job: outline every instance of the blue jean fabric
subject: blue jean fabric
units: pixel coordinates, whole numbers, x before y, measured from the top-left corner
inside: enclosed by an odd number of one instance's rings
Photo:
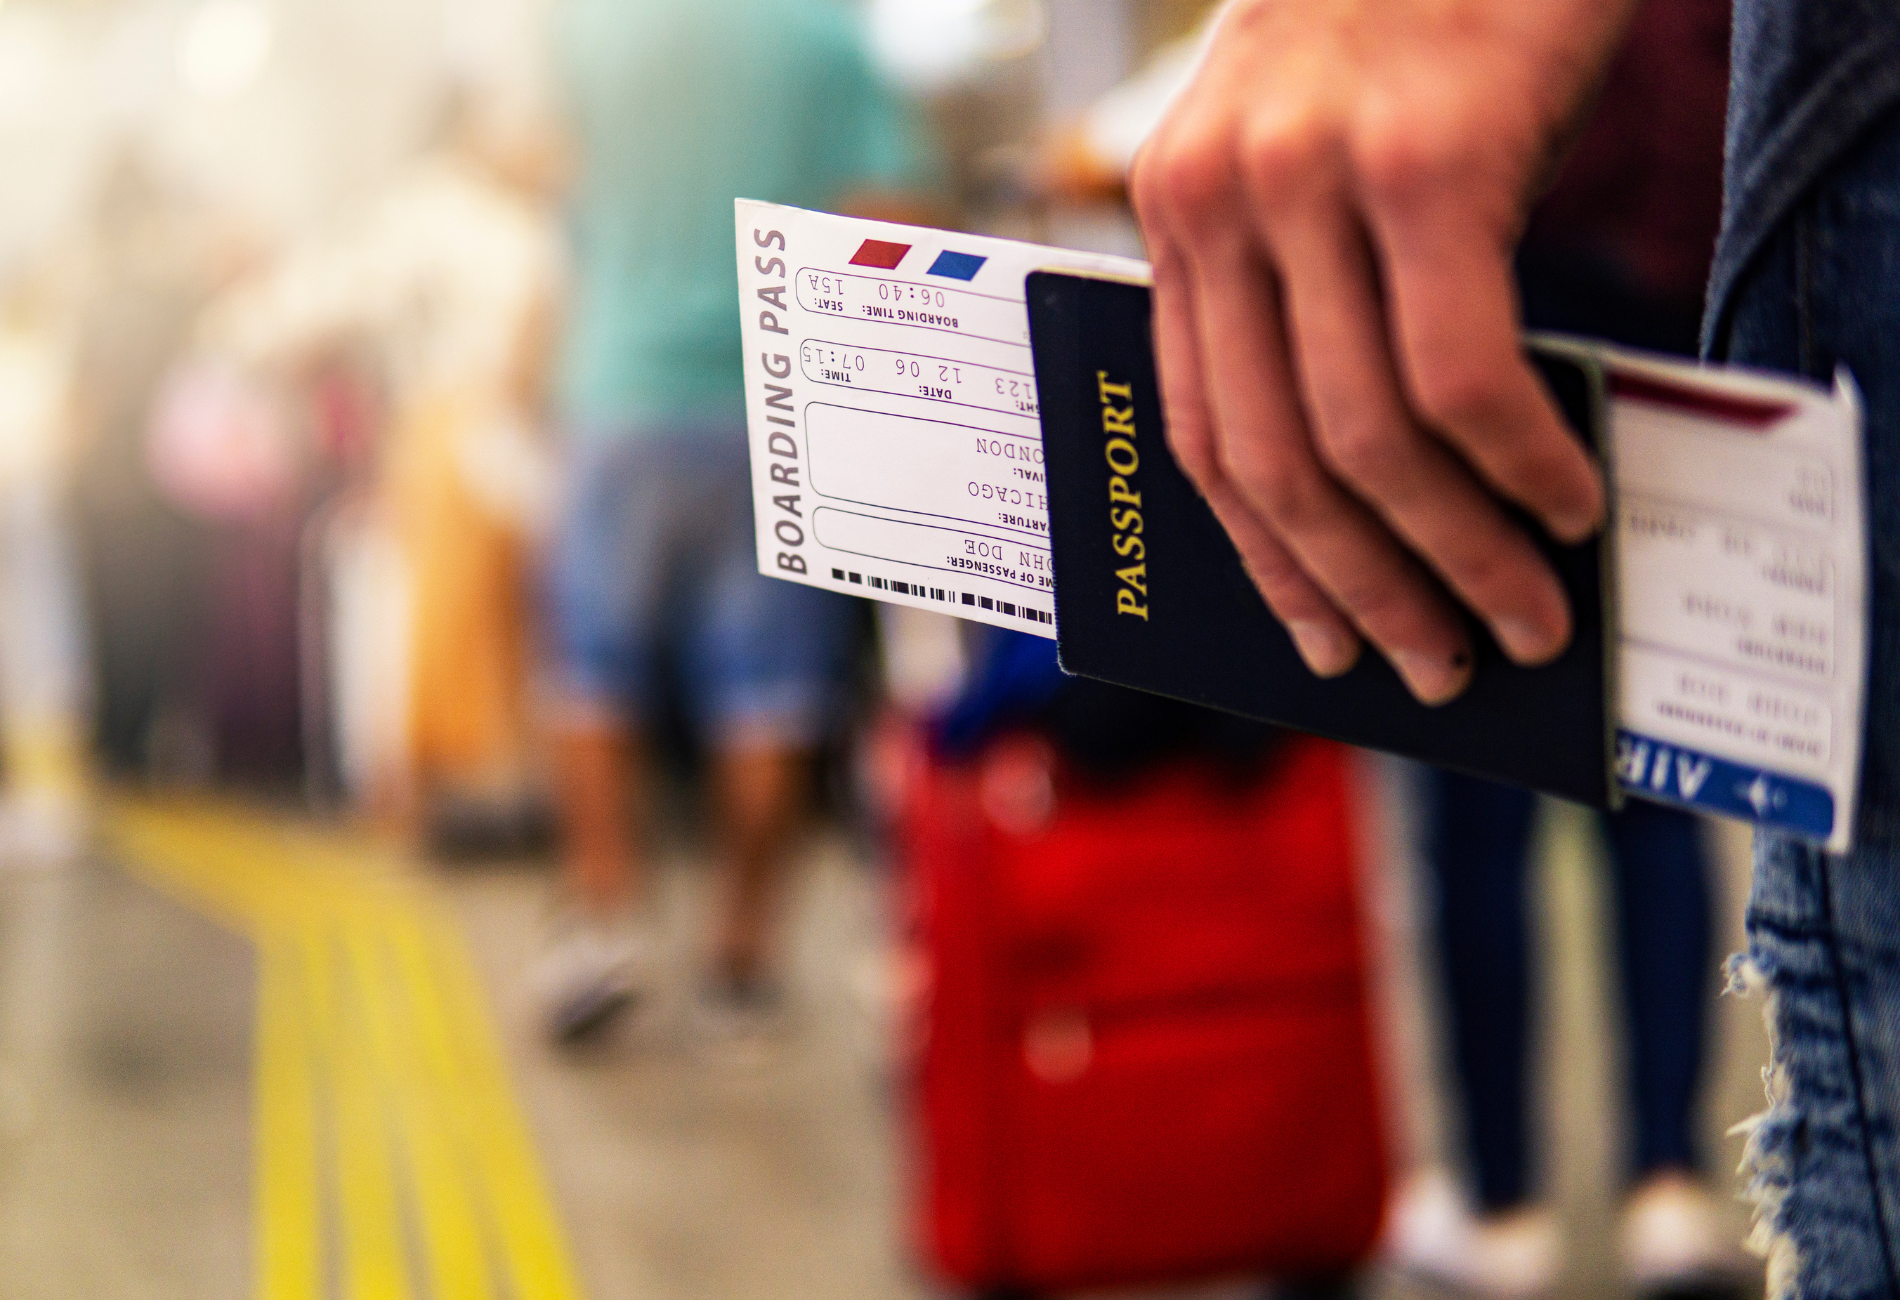
[[[1455,1069],[1461,1096],[1465,1145],[1480,1203],[1488,1210],[1509,1209],[1530,1197],[1530,1124],[1527,1098],[1532,947],[1528,931],[1528,851],[1536,800],[1528,791],[1454,773],[1425,773],[1426,857],[1436,884],[1438,955],[1445,982]],[[1699,1163],[1692,1128],[1711,978],[1709,876],[1697,819],[1678,810],[1634,802],[1603,819],[1613,873],[1627,1041],[1627,1076],[1634,1124],[1628,1169],[1633,1178]]]
[[[743,740],[805,746],[818,742],[839,701],[847,673],[854,613],[852,598],[761,575],[756,562],[746,431],[741,419],[658,430],[599,431],[577,438],[570,452],[569,486],[547,576],[561,692],[569,704],[633,720],[651,711],[661,669],[671,667],[688,720],[714,744]]]
[[[1857,848],[1839,857],[1773,834],[1758,837],[1745,974],[1767,985],[1776,1043],[1768,1109],[1751,1139],[1750,1166],[1767,1227],[1775,1234],[1770,1276],[1777,1289],[1811,1300],[1900,1297],[1900,914],[1900,117],[1890,113],[1829,165],[1773,228],[1744,269],[1711,301],[1710,338],[1713,357],[1830,380],[1838,365],[1851,370],[1865,398],[1872,553],[1872,627],[1862,811]]]
[[[1711,276],[1710,301],[1717,305],[1729,302],[1741,277],[1829,168],[1900,101],[1900,7],[1891,0],[1735,0],[1722,231]]]

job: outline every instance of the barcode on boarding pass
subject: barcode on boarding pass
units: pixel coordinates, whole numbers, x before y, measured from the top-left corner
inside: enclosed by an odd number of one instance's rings
[[[945,588],[931,587],[925,584],[891,579],[834,568],[831,573],[834,580],[897,594],[994,611],[1001,614],[1043,624],[1054,625],[1054,614],[1027,605],[995,600],[991,597]]]

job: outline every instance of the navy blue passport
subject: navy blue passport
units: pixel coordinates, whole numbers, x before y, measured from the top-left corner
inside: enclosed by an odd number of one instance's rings
[[[1059,654],[1064,670],[1600,806],[1610,803],[1610,730],[1606,705],[1606,627],[1599,543],[1560,547],[1530,525],[1561,577],[1575,613],[1576,634],[1566,653],[1551,665],[1529,670],[1512,665],[1482,626],[1471,620],[1477,663],[1469,690],[1450,704],[1431,709],[1414,701],[1390,666],[1370,651],[1344,677],[1328,680],[1312,675],[1246,575],[1226,535],[1171,456],[1164,439],[1151,339],[1149,290],[1137,285],[1052,272],[1028,277],[1028,302],[1047,465]],[[1603,408],[1601,375],[1584,360],[1533,351],[1543,377],[1580,437],[1595,446]]]

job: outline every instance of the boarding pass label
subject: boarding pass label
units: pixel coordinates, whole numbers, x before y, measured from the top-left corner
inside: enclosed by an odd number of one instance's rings
[[[1862,741],[1867,627],[1866,535],[1860,404],[1845,376],[1833,389],[1650,358],[1598,346],[1607,380],[1618,640],[1616,657],[1617,780],[1624,792],[1753,821],[1845,849],[1852,839]]]
[[[1144,277],[1146,266],[1125,259],[847,218],[740,199],[735,211],[758,553],[762,573],[842,592],[928,608],[1049,638],[1056,636],[1045,473],[1024,286],[1027,274],[1041,268]]]

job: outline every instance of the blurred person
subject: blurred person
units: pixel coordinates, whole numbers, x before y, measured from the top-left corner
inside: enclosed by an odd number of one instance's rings
[[[557,42],[578,160],[572,215],[576,285],[561,378],[570,478],[550,578],[560,714],[555,737],[567,873],[576,911],[542,956],[535,979],[552,1033],[567,1038],[601,1024],[640,992],[650,975],[649,941],[635,919],[641,900],[640,842],[650,816],[652,773],[647,741],[662,663],[674,665],[690,723],[711,752],[712,813],[728,879],[706,994],[709,1007],[743,1021],[772,1003],[766,938],[775,885],[810,786],[810,760],[836,702],[853,613],[849,599],[758,574],[753,530],[733,239],[733,199],[745,197],[899,218],[918,212],[905,196],[925,177],[912,115],[875,77],[850,10],[825,0],[570,0],[560,11]]]
[[[1533,1174],[1534,1115],[1530,1094],[1534,958],[1528,913],[1529,852],[1536,799],[1526,791],[1452,773],[1425,774],[1426,858],[1435,882],[1436,953],[1447,1001],[1457,1131],[1471,1190],[1440,1169],[1415,1169],[1394,1203],[1388,1241],[1394,1263],[1415,1273],[1484,1295],[1521,1298],[1546,1293],[1558,1278],[1565,1257],[1562,1225]],[[1640,1294],[1730,1294],[1739,1288],[1739,1260],[1704,1182],[1707,1173],[1694,1122],[1713,990],[1708,856],[1693,816],[1638,801],[1602,818],[1614,900],[1630,1135],[1626,1145],[1619,1253],[1625,1276]]]
[[[72,340],[67,315],[46,277],[23,273],[0,297],[0,603],[9,613],[0,626],[0,757],[4,764],[4,800],[0,802],[0,851],[13,861],[60,861],[76,853],[82,844],[86,730],[89,721],[88,662],[78,571],[66,501],[72,430]]]
[[[298,537],[317,483],[310,445],[291,392],[224,359],[189,351],[172,365],[153,400],[145,431],[145,460],[163,502],[202,529],[199,622],[189,648],[193,732],[168,740],[171,746],[196,745],[189,767],[178,762],[167,775],[196,780],[216,778],[256,787],[283,788],[300,775],[302,756],[297,630]]]
[[[386,198],[385,218],[407,226],[411,252],[427,270],[417,304],[428,316],[412,346],[431,351],[405,388],[390,437],[384,494],[408,556],[413,607],[410,647],[409,752],[414,793],[431,842],[441,850],[478,850],[525,842],[541,818],[540,738],[530,713],[530,568],[551,510],[554,466],[546,436],[545,375],[564,272],[549,200],[555,163],[547,133],[473,102],[463,108],[443,148]]]
[[[95,738],[106,771],[126,776],[204,770],[208,731],[195,668],[195,645],[202,627],[209,540],[204,527],[168,502],[153,479],[144,450],[149,416],[160,384],[187,343],[199,312],[231,267],[224,254],[222,224],[128,144],[110,160],[88,218],[73,236],[79,270],[72,381],[74,446],[72,505],[97,688]]]
[[[341,361],[366,347],[382,359],[390,413],[363,501],[351,490],[318,520],[317,571],[304,578],[323,590],[366,579],[394,585],[393,599],[337,589],[315,603],[329,627],[331,716],[339,727],[377,726],[354,703],[358,697],[400,701],[401,729],[387,738],[333,737],[369,806],[419,828],[439,848],[480,849],[513,844],[539,805],[538,743],[528,702],[528,556],[546,514],[553,473],[542,432],[545,360],[563,276],[547,197],[560,163],[550,139],[527,107],[474,86],[451,91],[433,145],[396,177],[360,220],[314,241],[217,306],[206,329],[216,347],[299,382],[313,401],[333,392]],[[400,581],[350,562],[385,529],[403,570]],[[400,627],[361,627],[357,613],[392,609]],[[343,677],[387,673],[392,662],[402,681],[379,686]],[[365,640],[380,645],[383,655],[359,653]],[[338,454],[360,460],[362,449],[343,447]]]

